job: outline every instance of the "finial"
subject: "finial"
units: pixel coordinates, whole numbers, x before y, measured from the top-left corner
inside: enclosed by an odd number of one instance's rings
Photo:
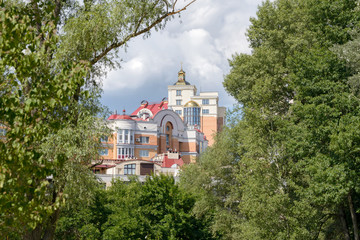
[[[125,111],[126,112],[124,108],[123,110],[123,115],[125,115]]]
[[[183,70],[183,62],[181,62],[181,70]]]

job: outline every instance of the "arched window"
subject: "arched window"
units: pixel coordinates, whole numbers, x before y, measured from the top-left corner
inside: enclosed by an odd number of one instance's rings
[[[166,137],[166,146],[170,148],[172,148],[172,134],[173,126],[171,122],[167,122],[166,125],[165,131]]]
[[[185,104],[184,109],[184,120],[187,125],[192,126],[196,125],[200,126],[200,107],[197,103],[193,101],[189,101],[189,102]]]

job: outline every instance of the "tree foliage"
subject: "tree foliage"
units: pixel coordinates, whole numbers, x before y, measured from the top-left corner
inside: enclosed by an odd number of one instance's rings
[[[195,198],[185,190],[179,187],[171,176],[155,176],[148,178],[145,183],[141,183],[135,178],[128,182],[123,182],[119,180],[114,181],[109,190],[101,190],[95,191],[93,201],[88,204],[75,204],[69,205],[69,209],[64,211],[59,221],[56,235],[57,239],[157,239],[212,239],[207,223],[204,219],[195,217],[193,213]]]
[[[251,19],[251,25],[247,33],[252,49],[252,54],[235,54],[230,62],[231,72],[225,77],[224,84],[227,91],[238,100],[242,107],[242,119],[229,132],[232,139],[221,136],[211,152],[229,152],[233,154],[231,168],[236,170],[232,175],[236,180],[237,187],[226,191],[226,195],[215,205],[224,209],[224,204],[228,205],[226,216],[240,219],[236,228],[223,229],[229,238],[238,239],[347,239],[351,237],[358,239],[357,211],[359,207],[359,184],[358,143],[359,99],[357,90],[358,80],[357,52],[358,42],[357,36],[359,16],[358,2],[350,0],[323,1],[299,0],[278,0],[273,2],[265,1],[259,8],[256,18]],[[226,175],[214,172],[214,168],[223,169],[222,155],[203,155],[199,165],[190,168],[199,169],[200,174],[187,176],[185,171],[185,181],[195,182],[204,178],[208,179],[211,187],[219,182],[231,183]],[[215,217],[221,212],[215,212],[213,229],[225,222]],[[211,188],[205,191],[203,198],[209,194],[212,199],[218,191]],[[206,210],[207,204],[199,201],[199,208]],[[196,185],[194,191],[200,191],[201,185]],[[207,164],[215,164],[210,168],[206,168]]]
[[[105,228],[103,239],[211,239],[210,235],[207,230],[207,222],[197,218],[191,213],[195,202],[195,198],[175,184],[173,177],[161,175],[156,177],[148,178],[146,182],[142,185],[138,182],[134,181],[129,184],[119,181],[115,182],[109,191],[109,198],[108,207],[111,212],[107,221],[103,228]]]
[[[79,1],[71,0],[33,0],[29,1],[13,0],[2,0],[0,5],[0,123],[7,128],[6,137],[0,141],[0,238],[52,239],[59,214],[65,200],[80,198],[86,198],[93,182],[88,172],[90,161],[98,158],[99,137],[108,134],[96,117],[103,108],[97,103],[101,92],[100,74],[108,67],[115,66],[118,48],[125,47],[129,40],[140,35],[149,36],[151,29],[162,29],[170,18],[186,9],[193,1],[180,8],[176,5],[177,1],[146,1],[124,0],[120,1],[92,0]],[[82,230],[91,232],[91,227]]]

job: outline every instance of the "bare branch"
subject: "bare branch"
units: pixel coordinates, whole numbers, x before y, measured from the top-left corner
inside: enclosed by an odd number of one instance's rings
[[[173,5],[173,13],[175,11],[175,7],[177,2],[177,0],[175,0],[174,4]]]
[[[177,1],[178,0],[176,0],[173,7],[173,11],[169,12],[168,12],[157,19],[151,24],[147,27],[143,29],[140,31],[138,31],[138,27],[140,26],[140,22],[138,25],[137,29],[132,33],[127,36],[120,42],[115,42],[113,43],[105,49],[99,55],[94,57],[90,62],[93,65],[97,63],[100,60],[107,54],[112,50],[118,48],[122,46],[128,41],[132,38],[133,38],[149,31],[158,24],[162,22],[165,18],[175,15],[185,10],[190,5],[196,1],[197,0],[193,0],[187,4],[187,5],[180,9],[175,11],[175,5]]]

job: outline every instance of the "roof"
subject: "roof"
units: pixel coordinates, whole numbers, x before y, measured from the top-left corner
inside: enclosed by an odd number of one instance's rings
[[[99,164],[101,165],[97,165],[93,167],[100,168],[111,168],[116,166],[117,165],[113,165]]]
[[[194,101],[190,101],[186,103],[184,107],[199,107],[199,105]]]
[[[178,81],[172,85],[192,85],[190,83],[185,80],[181,81],[182,82]]]
[[[169,102],[165,101],[164,102],[148,104],[144,105],[142,105],[134,111],[131,115],[137,115],[139,111],[143,109],[147,109],[150,110],[153,115],[153,117],[160,111],[164,109],[168,109],[168,103]]]
[[[181,69],[178,73],[178,80],[175,84],[174,82],[174,85],[190,85],[190,83],[185,80],[185,76],[186,74],[184,70],[183,71],[182,67],[181,65]]]
[[[171,168],[172,165],[176,164],[181,167],[184,163],[182,159],[181,158],[177,159],[169,159],[168,156],[164,156],[163,162],[161,167],[166,168]]]
[[[113,114],[109,116],[108,120],[122,120],[120,119],[132,120],[132,118],[130,116],[126,115],[122,114],[124,115],[117,114]]]

